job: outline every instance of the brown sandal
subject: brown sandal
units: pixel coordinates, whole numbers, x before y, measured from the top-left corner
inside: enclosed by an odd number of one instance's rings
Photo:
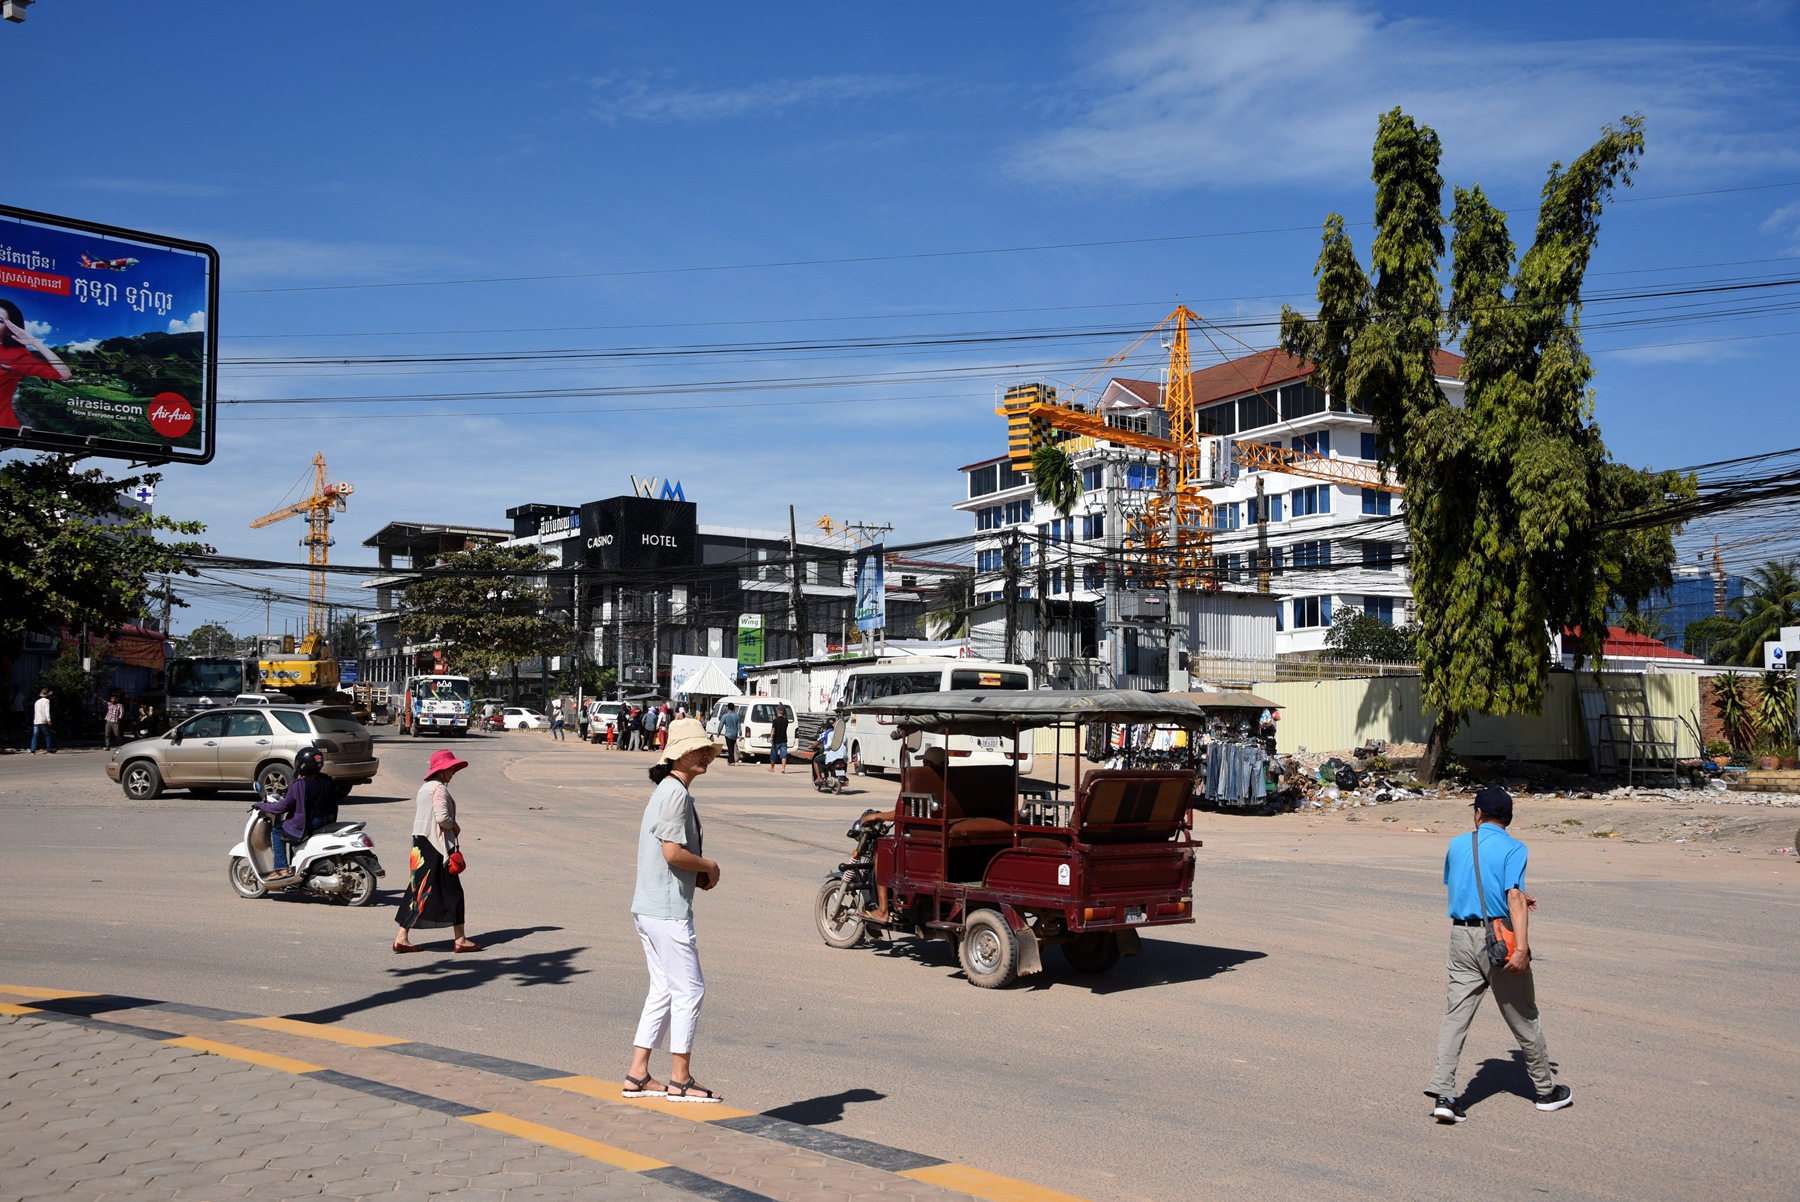
[[[457,954],[479,952],[485,950],[484,945],[468,940],[462,940],[453,944],[452,952]]]

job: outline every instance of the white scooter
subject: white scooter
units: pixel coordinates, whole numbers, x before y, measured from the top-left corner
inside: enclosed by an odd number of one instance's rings
[[[266,879],[273,867],[271,843],[273,818],[252,807],[248,812],[243,841],[231,849],[228,870],[229,882],[241,897],[256,899],[278,891],[295,891],[331,896],[354,906],[368,906],[375,900],[377,880],[385,875],[364,822],[340,822],[317,829],[300,844],[290,849],[290,867],[296,871],[294,877],[271,886]]]

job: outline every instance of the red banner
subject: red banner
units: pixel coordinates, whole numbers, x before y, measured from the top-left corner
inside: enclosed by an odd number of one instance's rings
[[[66,296],[70,295],[71,287],[70,277],[9,267],[0,266],[0,284],[28,290]]]

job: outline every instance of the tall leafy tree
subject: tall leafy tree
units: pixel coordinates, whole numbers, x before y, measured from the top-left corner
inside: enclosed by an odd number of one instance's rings
[[[572,628],[551,616],[552,594],[536,579],[551,562],[548,555],[534,548],[486,545],[444,555],[426,576],[405,586],[406,611],[401,620],[401,633],[411,641],[445,644],[447,664],[457,674],[482,675],[499,672],[523,660],[566,653],[574,640]]]
[[[1781,627],[1800,625],[1800,560],[1770,560],[1752,570],[1744,593],[1731,604],[1731,616],[1734,623],[1731,635],[1720,648],[1726,655],[1728,662],[1747,665],[1761,665],[1764,642],[1778,640]]]
[[[1627,117],[1570,165],[1553,164],[1543,189],[1535,240],[1519,257],[1502,214],[1477,187],[1455,189],[1447,300],[1439,273],[1446,248],[1439,138],[1396,108],[1382,116],[1373,154],[1376,233],[1365,273],[1338,214],[1327,217],[1317,270],[1319,311],[1315,319],[1284,310],[1283,348],[1315,363],[1315,383],[1376,419],[1380,455],[1403,483],[1424,700],[1437,714],[1422,772],[1434,779],[1456,731],[1470,713],[1538,712],[1542,707],[1550,629],[1573,626],[1589,656],[1599,651],[1609,602],[1634,603],[1670,579],[1673,530],[1620,523],[1692,485],[1674,477],[1634,471],[1611,462],[1592,417],[1591,366],[1580,342],[1581,284],[1597,238],[1602,207],[1616,186],[1627,183],[1644,146],[1641,118]],[[1453,405],[1436,384],[1439,347],[1458,339],[1464,356],[1462,400]]]
[[[97,469],[77,470],[75,457],[47,456],[0,465],[0,636],[10,641],[23,632],[86,625],[97,631],[112,630],[140,615],[154,578],[165,574],[193,576],[189,557],[213,552],[213,547],[192,538],[206,529],[201,522],[174,519],[129,507],[122,498],[141,483],[153,485],[161,478],[155,474],[114,478]],[[158,535],[182,536],[165,542]]]
[[[240,638],[218,623],[205,623],[176,640],[181,656],[234,656],[254,651],[254,639]]]

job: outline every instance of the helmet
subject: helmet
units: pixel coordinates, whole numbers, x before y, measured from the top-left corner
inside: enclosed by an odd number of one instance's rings
[[[324,763],[323,753],[315,747],[310,746],[300,749],[295,758],[295,765],[297,772],[303,775],[315,774],[321,771]]]

